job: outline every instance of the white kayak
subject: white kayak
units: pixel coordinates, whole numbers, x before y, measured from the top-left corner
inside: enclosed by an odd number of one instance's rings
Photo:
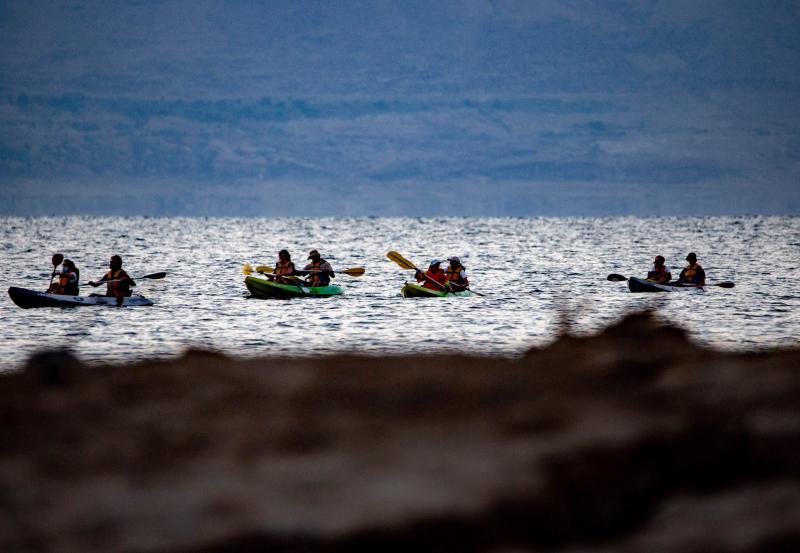
[[[13,302],[21,308],[56,307],[70,307],[103,305],[112,306],[117,306],[117,298],[108,296],[95,295],[83,296],[72,296],[55,294],[14,287],[9,287],[8,293]],[[133,295],[125,298],[122,306],[153,306],[153,301],[139,295]]]
[[[707,288],[699,286],[675,286],[656,283],[655,281],[633,277],[629,277],[628,282],[628,287],[631,292],[689,292],[691,293],[704,292]]]

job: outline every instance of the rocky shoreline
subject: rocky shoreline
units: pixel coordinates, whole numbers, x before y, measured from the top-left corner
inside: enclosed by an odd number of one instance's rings
[[[593,337],[566,336],[517,360],[463,356],[276,358],[241,360],[193,350],[178,360],[86,367],[65,352],[38,354],[20,372],[0,375],[0,551],[109,551],[154,552],[226,551],[317,552],[372,551],[518,552],[522,551],[731,552],[800,551],[800,349],[734,355],[695,346],[682,332],[643,313],[632,315]]]

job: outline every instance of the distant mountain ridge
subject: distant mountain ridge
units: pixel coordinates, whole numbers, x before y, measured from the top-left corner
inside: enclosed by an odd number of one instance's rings
[[[460,209],[481,214],[758,213],[800,213],[800,50],[798,2],[778,2],[760,6],[747,2],[535,2],[493,1],[372,3],[164,2],[7,3],[0,12],[0,213],[31,214],[58,211],[229,215],[308,210],[308,194],[329,196],[327,205],[349,214],[419,214]],[[135,188],[141,190],[125,203],[120,198]]]

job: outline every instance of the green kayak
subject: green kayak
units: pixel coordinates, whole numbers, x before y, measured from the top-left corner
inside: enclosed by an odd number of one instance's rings
[[[300,284],[296,285],[282,284],[256,277],[249,276],[245,278],[245,284],[253,297],[265,299],[275,298],[280,299],[286,299],[300,297],[325,297],[339,295],[343,293],[341,288],[337,285],[332,285],[317,287],[311,287]]]
[[[405,283],[401,289],[401,293],[405,298],[414,297],[468,297],[474,294],[468,290],[453,292],[448,292],[441,290],[436,290],[430,289],[418,284],[412,283]]]

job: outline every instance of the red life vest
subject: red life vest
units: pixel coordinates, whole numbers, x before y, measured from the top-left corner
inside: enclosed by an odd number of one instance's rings
[[[440,267],[436,267],[432,270],[429,268],[425,275],[437,282],[443,285],[447,282],[447,274]],[[428,279],[424,279],[423,287],[435,290],[441,290],[443,287],[438,286],[429,280]]]

